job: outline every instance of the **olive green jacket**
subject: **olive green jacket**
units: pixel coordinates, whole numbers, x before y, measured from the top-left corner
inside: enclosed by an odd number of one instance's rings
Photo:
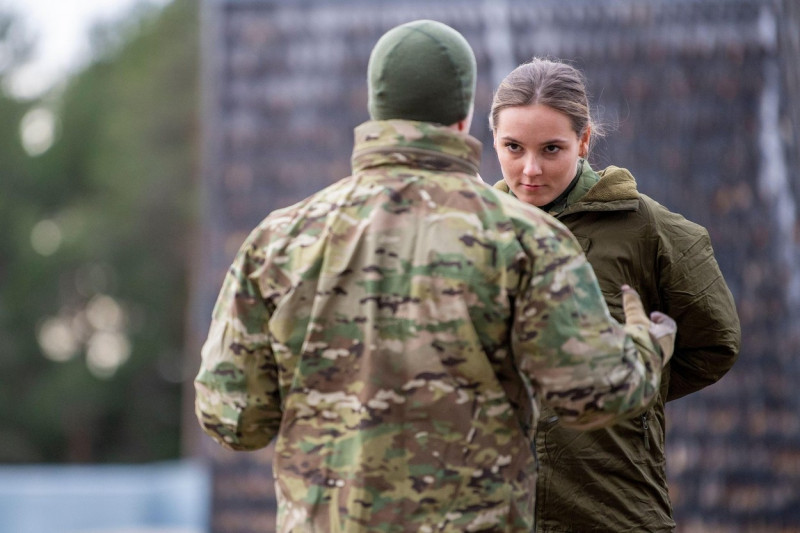
[[[716,382],[732,367],[739,351],[740,327],[734,301],[717,264],[707,231],[637,191],[635,179],[627,170],[611,166],[596,174],[586,162],[582,162],[582,174],[572,192],[549,210],[574,233],[594,269],[612,315],[619,320],[624,320],[620,285],[627,282],[639,292],[647,311],[661,310],[677,321],[676,353],[662,376],[661,394],[645,415],[618,423],[614,427],[582,433],[561,426],[553,414],[543,413],[538,427],[536,449],[540,465],[537,489],[537,532],[581,532],[594,531],[627,532],[672,531],[674,527],[665,473],[665,401],[679,398]],[[508,192],[508,187],[501,180],[494,187]]]

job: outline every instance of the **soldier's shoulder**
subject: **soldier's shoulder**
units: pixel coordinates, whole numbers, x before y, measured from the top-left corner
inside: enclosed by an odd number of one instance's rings
[[[539,208],[521,201],[511,195],[498,192],[497,196],[510,220],[522,230],[531,232],[535,235],[551,235],[555,238],[560,239],[571,239],[572,235],[568,228],[562,223],[554,217]]]
[[[349,183],[353,180],[353,176],[348,176],[329,185],[292,204],[278,207],[272,211],[261,220],[259,226],[264,228],[278,226],[285,223],[290,220],[295,220],[307,217],[316,217],[322,212],[329,211],[335,207],[341,190],[346,189]]]

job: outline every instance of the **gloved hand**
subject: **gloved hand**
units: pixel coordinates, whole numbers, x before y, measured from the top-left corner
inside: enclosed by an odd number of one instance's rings
[[[628,285],[622,285],[623,299],[623,309],[627,325],[640,325],[646,327],[651,336],[661,349],[662,353],[662,366],[666,365],[673,353],[677,327],[675,321],[666,314],[655,311],[648,318],[644,310],[641,299],[636,291]]]

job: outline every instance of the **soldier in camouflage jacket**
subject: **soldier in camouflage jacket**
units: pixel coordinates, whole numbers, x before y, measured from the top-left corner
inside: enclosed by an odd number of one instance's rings
[[[274,442],[279,532],[531,531],[533,521],[536,469],[531,444],[540,404],[550,405],[567,425],[588,430],[643,410],[658,391],[663,356],[648,332],[649,323],[634,292],[628,302],[640,321],[622,326],[610,316],[592,270],[572,235],[555,219],[483,183],[477,175],[481,143],[461,131],[469,128],[472,92],[466,108],[456,121],[373,120],[356,127],[351,176],[292,206],[271,213],[247,238],[230,268],[217,301],[196,384],[196,412],[203,429],[225,447],[252,451]],[[430,21],[416,21],[389,32],[408,31],[466,48],[475,67],[468,45],[454,30]],[[386,119],[371,106],[372,117]]]

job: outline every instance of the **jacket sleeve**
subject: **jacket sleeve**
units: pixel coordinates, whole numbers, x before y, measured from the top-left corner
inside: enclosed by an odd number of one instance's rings
[[[677,322],[677,334],[674,354],[669,364],[670,380],[667,401],[674,400],[701,389],[718,381],[733,365],[738,355],[741,337],[740,324],[734,300],[716,261],[708,233],[704,228],[686,220],[679,215],[669,213],[662,217],[659,232],[659,285],[664,312],[671,316]]]
[[[646,409],[658,393],[661,375],[661,356],[644,326],[621,325],[612,318],[601,293],[594,273],[575,239],[565,229],[550,239],[540,236],[535,240],[538,252],[531,253],[535,265],[531,276],[515,302],[515,316],[511,339],[520,370],[530,381],[536,395],[557,412],[562,424],[579,429],[594,429],[634,415]]]
[[[215,305],[208,337],[202,349],[200,370],[194,382],[196,391],[195,412],[202,429],[226,448],[237,450],[253,450],[267,446],[277,432],[281,418],[280,400],[277,365],[271,347],[268,323],[272,311],[271,305],[262,295],[258,282],[257,265],[263,262],[256,247],[246,242],[228,272]]]

